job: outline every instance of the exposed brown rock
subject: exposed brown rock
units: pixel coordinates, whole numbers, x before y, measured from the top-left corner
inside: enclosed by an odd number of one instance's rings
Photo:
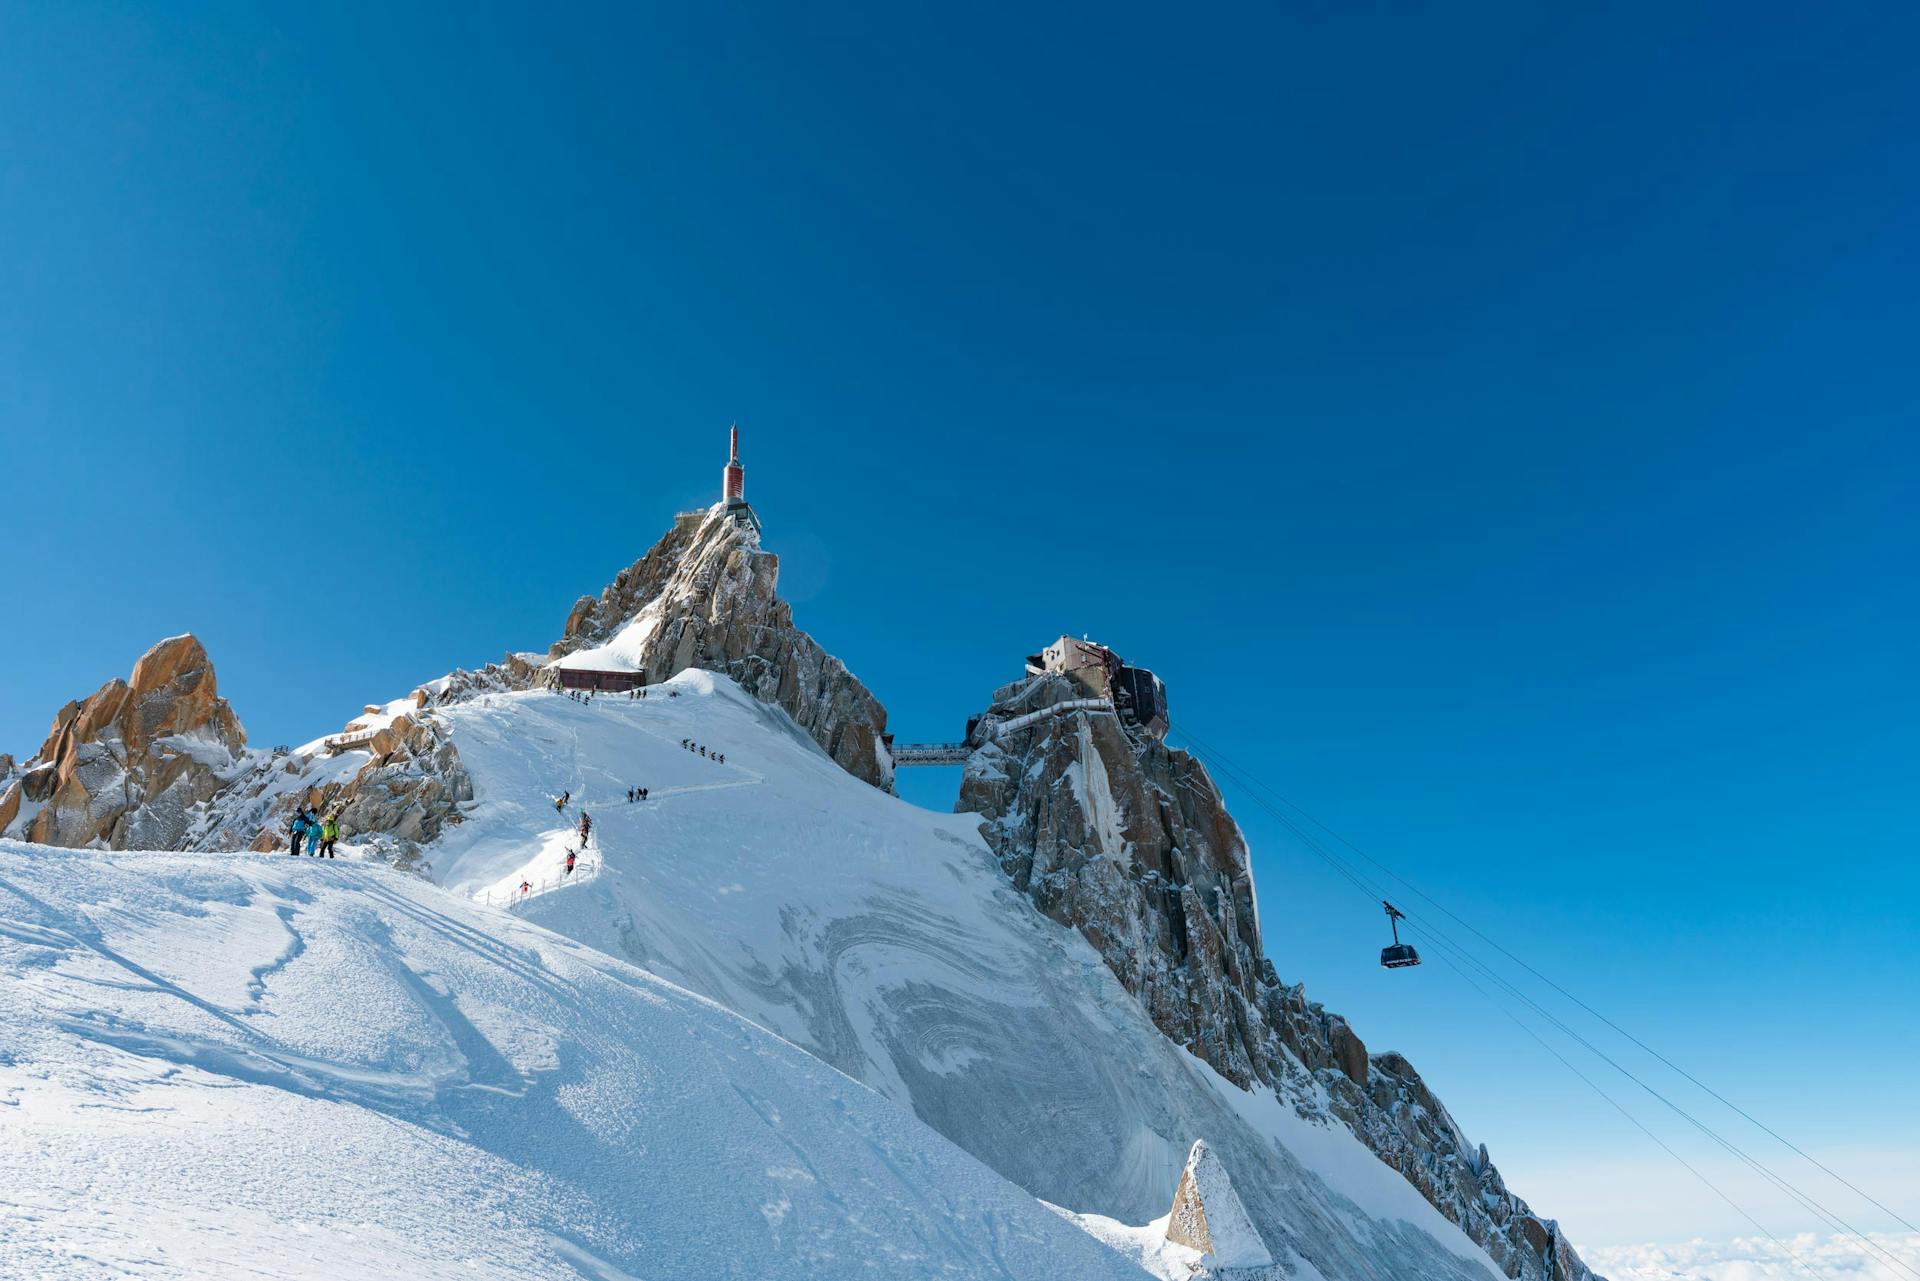
[[[211,662],[197,638],[185,634],[158,643],[137,661],[130,680],[111,679],[89,698],[67,704],[56,715],[49,737],[0,801],[0,831],[40,843],[71,847],[174,848],[190,829],[196,809],[214,797],[246,763],[245,732],[219,692]]]
[[[1244,1275],[1247,1270],[1267,1270],[1274,1261],[1238,1196],[1222,1162],[1203,1141],[1195,1141],[1179,1181],[1168,1217],[1165,1240],[1201,1251],[1207,1276]]]
[[[410,868],[421,864],[421,846],[437,838],[446,827],[461,821],[460,806],[474,798],[471,779],[441,718],[429,711],[391,717],[368,741],[335,757],[290,755],[265,758],[232,784],[208,810],[207,819],[191,836],[190,846],[199,849],[264,851],[288,848],[292,818],[303,807],[340,818],[343,843],[372,845],[388,862]],[[323,762],[345,758],[361,761],[354,773],[319,784],[300,781]],[[444,692],[455,677],[437,683]],[[474,673],[455,673],[483,681]]]
[[[620,573],[598,598],[582,597],[569,613],[563,637],[551,647],[550,658],[559,659],[618,638],[623,661],[639,666],[656,683],[691,667],[725,673],[756,698],[785,710],[842,768],[876,786],[891,785],[892,763],[884,743],[886,713],[878,700],[844,666],[794,625],[790,606],[777,597],[778,556],[759,547],[758,532],[716,508],[684,515],[644,557]]]
[[[1364,1088],[1367,1084],[1370,1066],[1365,1046],[1344,1020],[1334,1016],[1330,1016],[1329,1045],[1338,1068],[1356,1085]]]

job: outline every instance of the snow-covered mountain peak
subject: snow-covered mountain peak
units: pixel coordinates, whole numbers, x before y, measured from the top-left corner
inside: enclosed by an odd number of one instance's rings
[[[1401,1056],[1369,1053],[1347,1023],[1281,983],[1266,956],[1246,844],[1202,764],[1164,741],[1165,719],[1132,721],[1066,677],[1037,673],[1000,690],[985,713],[996,732],[973,743],[958,814],[932,814],[894,798],[885,709],[847,669],[795,625],[752,510],[738,501],[683,515],[648,553],[574,608],[552,650],[429,681],[298,748],[234,753],[226,766],[181,747],[193,727],[167,736],[175,755],[202,765],[205,784],[161,845],[223,851],[283,849],[297,809],[339,816],[350,855],[418,871],[508,933],[532,922],[713,1001],[881,1093],[990,1169],[1163,1276],[1184,1278],[1201,1256],[1167,1237],[1168,1207],[1197,1139],[1230,1186],[1275,1278],[1585,1281],[1590,1275],[1555,1227],[1516,1198]],[[26,796],[21,769],[0,761],[0,790]],[[135,799],[121,829],[166,812]],[[364,946],[345,951],[350,966],[388,964]],[[768,1230],[796,1249],[784,1210]],[[210,663],[185,705],[212,691]],[[1022,1275],[1008,1262],[964,1275]]]
[[[516,909],[522,916],[716,1000],[880,1091],[1017,1185],[1067,1210],[1140,1225],[1165,1215],[1194,1139],[1204,1138],[1224,1165],[1278,1266],[1294,1275],[1385,1280],[1417,1276],[1483,1281],[1500,1269],[1338,1117],[1320,1079],[1298,1064],[1275,1084],[1242,1089],[1165,1034],[1085,937],[1047,918],[1009,880],[975,815],[930,814],[841,771],[808,733],[722,675],[690,670],[644,692],[576,698],[543,690],[484,694],[440,711],[474,784],[475,803],[429,851],[435,880],[483,902],[506,903],[520,885],[563,884]],[[583,808],[592,817],[592,844],[575,874],[562,870]]]
[[[758,528],[735,507],[719,504],[704,511],[682,514],[663,538],[596,597],[581,597],[569,613],[562,637],[550,650],[553,671],[636,673],[658,682],[690,668],[724,672],[760,701],[782,708],[846,771],[875,786],[890,786],[893,765],[885,743],[886,713],[879,700],[835,658],[795,625],[790,606],[777,596],[779,557],[761,547]]]
[[[1591,1274],[1556,1228],[1507,1190],[1497,1169],[1464,1136],[1412,1066],[1397,1053],[1371,1055],[1347,1022],[1280,981],[1263,940],[1246,841],[1202,762],[1126,714],[1124,705],[1087,699],[1086,679],[1041,671],[1001,688],[982,716],[1009,727],[978,747],[967,762],[959,806],[976,814],[1010,881],[1048,917],[1080,933],[1163,1033],[1244,1090],[1277,1094],[1349,1128],[1514,1277],[1582,1281]]]

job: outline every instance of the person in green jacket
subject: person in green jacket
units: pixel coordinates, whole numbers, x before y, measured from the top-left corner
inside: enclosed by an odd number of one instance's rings
[[[325,857],[336,857],[334,847],[339,835],[339,821],[337,813],[329,816],[322,822],[320,834],[322,843],[322,851]]]

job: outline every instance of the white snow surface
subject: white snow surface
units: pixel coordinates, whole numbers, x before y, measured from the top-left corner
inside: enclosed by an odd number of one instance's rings
[[[1323,1101],[1241,1091],[1160,1033],[1083,938],[1045,917],[1009,885],[969,815],[932,814],[867,786],[838,769],[785,714],[754,701],[724,676],[688,670],[641,699],[602,694],[585,703],[547,692],[486,695],[443,711],[476,788],[470,815],[428,851],[437,881],[476,898],[551,879],[582,804],[594,816],[599,875],[525,905],[518,914],[716,1001],[882,1092],[1031,1194],[1076,1213],[1139,1225],[1165,1215],[1193,1140],[1204,1139],[1225,1164],[1267,1249],[1301,1277],[1476,1281],[1500,1275],[1486,1255],[1341,1125],[1301,1115]],[[683,738],[727,755],[724,765],[681,748]],[[570,789],[577,804],[557,815],[550,798]],[[627,787],[647,786],[652,799],[629,805]]]
[[[1195,1138],[1221,1158],[1277,1271],[1298,1281],[1488,1281],[1492,1261],[1341,1126],[1313,1116],[1323,1099],[1243,1092],[1161,1034],[1080,936],[1046,918],[1008,884],[970,816],[931,814],[845,774],[788,718],[721,677],[690,670],[641,698],[487,694],[428,714],[443,718],[474,781],[475,799],[428,853],[435,885],[375,864],[259,855],[86,854],[0,841],[0,1276],[333,1278],[1034,1277],[1177,1277],[1192,1261],[1155,1234]],[[582,806],[593,814],[595,842],[574,878],[559,875]],[[516,886],[561,886],[508,910]]]
[[[1140,1278],[1144,1273],[884,1099],[750,1022],[611,956],[376,864],[256,855],[102,854],[0,842],[0,1276],[21,1281],[192,1277],[347,1281],[584,1278]]]
[[[1203,1257],[1199,1251],[1167,1240],[1165,1235],[1170,1216],[1164,1216],[1143,1226],[1134,1227],[1097,1215],[1076,1213],[1050,1204],[1049,1207],[1113,1249],[1138,1263],[1144,1271],[1159,1281],[1189,1281],[1200,1267]]]

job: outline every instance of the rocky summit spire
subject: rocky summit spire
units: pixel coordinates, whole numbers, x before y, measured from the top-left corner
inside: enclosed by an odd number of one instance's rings
[[[548,651],[554,666],[643,672],[647,683],[659,682],[691,667],[726,674],[757,699],[785,710],[830,757],[855,776],[884,789],[891,785],[893,765],[886,741],[886,712],[876,697],[840,662],[794,624],[791,607],[777,596],[779,557],[759,546],[759,527],[743,498],[677,517],[673,527],[643,558],[623,570],[598,597],[582,596],[570,612],[562,636]]]

